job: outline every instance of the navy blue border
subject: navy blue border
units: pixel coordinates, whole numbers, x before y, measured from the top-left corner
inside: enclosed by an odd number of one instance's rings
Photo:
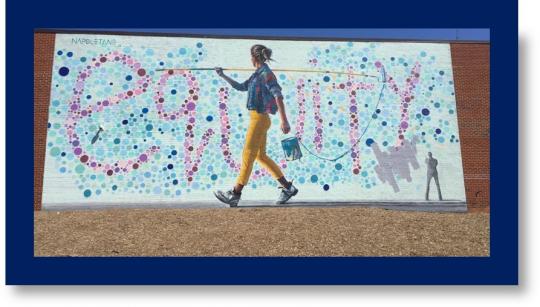
[[[168,2],[102,1],[81,2],[61,0],[26,3],[20,0],[7,0],[6,90],[6,284],[518,284],[518,191],[517,68],[517,1],[485,1],[455,0],[442,3],[422,0],[414,2],[387,0],[377,6],[375,2],[359,1],[354,5],[342,1],[325,3],[289,1],[281,5],[279,1],[240,3],[224,2],[180,1]],[[491,28],[491,37],[491,227],[491,256],[483,258],[407,258],[335,257],[293,258],[285,257],[219,258],[214,257],[192,258],[33,258],[33,177],[33,96],[31,91],[33,79],[33,29],[38,28],[129,28],[252,27],[335,27],[358,28],[381,27],[394,28]]]

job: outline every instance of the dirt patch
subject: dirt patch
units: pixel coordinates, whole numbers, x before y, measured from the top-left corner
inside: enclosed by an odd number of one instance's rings
[[[344,208],[258,208],[216,209],[133,209],[70,211],[36,211],[34,221],[34,252],[36,256],[489,256],[489,213],[435,213],[394,211],[381,209],[348,207]]]

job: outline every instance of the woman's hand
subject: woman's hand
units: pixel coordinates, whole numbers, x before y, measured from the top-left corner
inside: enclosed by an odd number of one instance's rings
[[[285,120],[281,122],[281,129],[284,134],[288,134],[290,131],[291,130],[289,122],[286,120]]]
[[[219,67],[216,67],[214,68],[216,72],[220,77],[224,77],[225,76],[223,72],[223,68]]]

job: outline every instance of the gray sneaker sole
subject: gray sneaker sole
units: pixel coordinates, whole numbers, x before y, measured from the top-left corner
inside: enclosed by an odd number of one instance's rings
[[[296,191],[285,200],[279,201],[279,200],[274,203],[276,204],[285,204],[287,202],[293,197],[297,195],[299,190],[297,188]]]
[[[238,205],[238,201],[234,202],[230,202],[225,198],[221,198],[223,197],[215,192],[213,192],[214,196],[220,201],[230,206],[231,207],[237,207]]]

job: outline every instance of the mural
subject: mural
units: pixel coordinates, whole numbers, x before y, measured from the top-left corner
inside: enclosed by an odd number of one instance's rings
[[[240,165],[240,157],[247,125],[246,94],[233,89],[212,70],[168,70],[168,68],[233,67],[251,68],[249,49],[254,43],[262,43],[273,49],[276,62],[270,63],[283,90],[284,99],[293,129],[289,135],[281,135],[278,116],[273,116],[268,138],[267,153],[282,167],[288,178],[293,178],[300,191],[295,200],[342,201],[376,200],[395,201],[420,201],[428,198],[430,179],[435,178],[438,194],[432,190],[431,199],[455,200],[465,201],[465,195],[449,44],[257,40],[57,34],[53,64],[43,196],[43,205],[62,203],[120,203],[214,201],[213,190],[227,188],[234,184]],[[266,171],[256,166],[242,199],[273,200],[278,195],[277,184]],[[286,161],[280,140],[295,135],[303,144],[301,160]],[[228,75],[243,82],[251,73],[247,71],[227,71]],[[292,68],[301,71],[279,71]]]

